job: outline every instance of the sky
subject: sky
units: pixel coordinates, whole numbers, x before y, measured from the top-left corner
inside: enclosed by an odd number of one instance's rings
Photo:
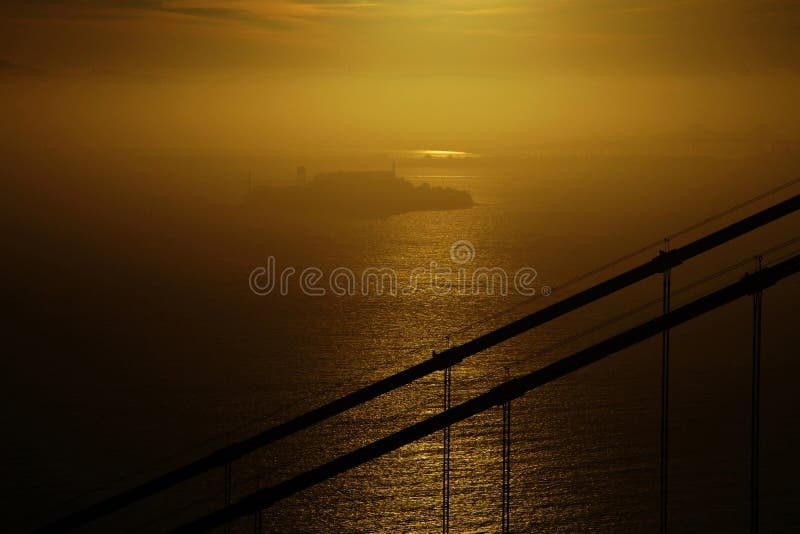
[[[331,148],[468,150],[478,152],[519,149],[554,139],[627,139],[645,136],[797,137],[798,114],[793,104],[800,85],[800,2],[788,0],[396,0],[392,1],[220,0],[5,0],[0,7],[0,90],[9,120],[2,131],[6,143],[84,144],[192,147],[229,146],[283,150]]]

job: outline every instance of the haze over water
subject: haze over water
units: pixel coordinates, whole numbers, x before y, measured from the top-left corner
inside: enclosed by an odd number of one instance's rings
[[[327,273],[341,265],[360,272],[369,267],[393,267],[402,283],[409,270],[434,262],[455,267],[449,249],[458,239],[472,242],[476,255],[466,267],[536,268],[539,283],[553,287],[721,210],[789,177],[785,160],[688,158],[551,156],[529,161],[516,171],[497,164],[497,173],[473,162],[403,160],[396,172],[415,181],[470,190],[477,205],[465,210],[417,212],[377,219],[343,217],[276,219],[233,202],[195,200],[176,213],[171,197],[125,195],[131,214],[118,209],[110,187],[96,212],[51,208],[39,213],[39,221],[60,221],[27,228],[36,238],[14,249],[10,302],[17,310],[12,336],[6,427],[19,430],[9,435],[8,498],[22,511],[32,499],[45,498],[54,516],[74,508],[62,503],[74,494],[82,504],[221,445],[254,432],[423,359],[446,346],[445,335],[526,299],[519,295],[434,295],[428,287],[409,295],[306,296],[295,285],[288,295],[254,296],[247,276],[273,254],[279,268],[316,266]],[[585,530],[641,531],[655,528],[657,507],[659,347],[656,340],[532,393],[513,404],[513,522],[521,530]],[[677,525],[734,530],[745,520],[749,373],[749,302],[741,302],[673,332],[674,520]],[[440,439],[437,435],[273,507],[264,515],[270,530],[304,532],[401,530],[430,531],[438,528],[440,489]],[[234,494],[272,483],[440,410],[440,379],[437,375],[254,455],[234,467]],[[659,280],[655,280],[486,352],[454,369],[454,404],[498,384],[508,363],[516,376],[658,313],[658,305],[548,353],[542,350],[659,295]],[[775,321],[765,335],[764,463],[765,519],[781,531],[797,523],[788,473],[798,468],[790,452],[797,439],[790,377],[797,335],[790,322]],[[459,531],[495,530],[499,521],[500,413],[489,412],[454,427],[452,525]],[[788,219],[720,251],[719,257],[676,269],[676,287],[790,238],[797,221]],[[149,507],[127,519],[135,532],[144,519],[201,499],[186,514],[220,503],[222,482],[218,473]],[[451,343],[463,341],[559,297],[558,291],[452,336]],[[799,285],[790,279],[767,293],[767,317],[789,314]],[[678,239],[675,246],[734,219],[732,215]],[[771,182],[751,183],[753,167],[772,170]],[[743,268],[689,294],[698,295],[740,275]],[[616,269],[649,259],[659,248],[654,246]],[[686,197],[707,199],[702,208],[686,208]],[[174,518],[148,527],[157,532]],[[742,216],[760,207],[758,203],[736,214]],[[582,282],[600,281],[610,270]],[[722,175],[730,187],[717,190]],[[650,169],[647,183],[637,177]]]
[[[0,484],[8,530],[23,532],[389,375],[657,255],[662,239],[798,177],[798,8],[793,2],[483,2],[127,1],[5,2],[0,9],[0,137],[3,296],[6,318],[0,421],[4,430]],[[660,343],[657,337],[512,402],[512,532],[652,532],[658,530]],[[746,298],[672,331],[670,479],[670,524],[674,531],[741,532],[748,526],[752,301]],[[272,506],[263,515],[266,532],[440,532],[441,432]],[[796,376],[798,278],[793,276],[766,290],[762,371],[761,528],[769,533],[800,530]],[[234,500],[441,411],[441,377],[438,373],[234,463]],[[659,314],[657,302],[617,321],[611,319],[661,296],[661,280],[656,277],[468,359],[453,370],[454,405],[512,378]],[[475,204],[461,209],[422,209],[393,213],[352,213],[343,188],[325,210],[251,202],[257,191],[306,186],[320,173],[375,171],[387,178],[393,170],[420,189],[448,188],[468,192]],[[499,407],[453,426],[451,526],[453,532],[494,532],[500,529],[501,417]],[[536,298],[481,290],[440,294],[423,279],[414,293],[309,296],[300,287],[299,272],[313,266],[327,276],[338,269],[392,268],[402,289],[417,268],[438,267],[535,271]],[[797,236],[796,213],[673,270],[674,307],[741,278],[758,254]],[[159,532],[223,505],[223,473],[218,470],[85,529],[98,532]],[[798,192],[796,184],[670,240],[675,248]],[[286,293],[254,294],[250,277],[272,257],[278,270],[296,269]],[[649,249],[566,288],[562,284],[651,243]],[[798,250],[796,242],[765,255],[767,265]],[[739,263],[738,267],[682,292],[680,288]],[[233,525],[236,532],[253,531],[249,517]],[[458,243],[470,247],[466,260],[451,253]]]

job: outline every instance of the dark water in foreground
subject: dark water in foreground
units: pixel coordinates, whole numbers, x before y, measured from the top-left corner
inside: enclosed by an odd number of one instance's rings
[[[392,267],[404,281],[415,267],[451,266],[450,244],[462,239],[474,244],[475,256],[466,268],[499,267],[511,273],[526,265],[538,270],[537,283],[552,287],[784,181],[753,182],[735,163],[721,162],[713,173],[735,173],[721,190],[719,179],[698,180],[692,175],[670,188],[657,175],[649,185],[640,181],[636,166],[608,175],[577,167],[561,172],[556,165],[517,179],[490,169],[399,169],[414,180],[468,189],[478,204],[469,210],[409,213],[384,219],[282,220],[234,211],[225,219],[186,223],[178,213],[150,227],[114,229],[74,224],[40,218],[23,245],[16,246],[7,304],[14,310],[5,375],[3,493],[9,528],[23,530],[312,407],[421,360],[446,346],[446,335],[526,299],[520,296],[436,295],[428,285],[411,295],[306,296],[295,285],[288,295],[255,296],[248,290],[248,273],[272,254],[281,267],[351,268]],[[654,339],[514,401],[512,408],[512,528],[519,532],[641,532],[658,530],[660,341]],[[740,532],[748,528],[751,301],[745,299],[673,331],[670,473],[670,522],[676,531]],[[263,514],[266,532],[433,532],[439,530],[441,435],[437,434],[273,506]],[[796,387],[800,280],[795,276],[766,293],[762,385],[762,529],[768,533],[800,530],[797,447],[800,443]],[[234,497],[276,482],[439,411],[441,376],[435,375],[244,459],[233,466]],[[471,359],[453,370],[454,404],[500,383],[506,365],[514,377],[657,314],[658,304],[565,344],[561,342],[659,296],[660,282],[654,279]],[[453,427],[451,529],[456,532],[493,532],[500,528],[501,413],[498,407]],[[95,527],[104,532],[156,532],[223,503],[223,474],[216,472]],[[796,215],[675,271],[672,287],[677,288],[792,237],[799,227]],[[657,246],[623,264],[450,337],[456,344],[656,254]],[[674,297],[675,306],[740,277],[744,267]],[[728,217],[673,241],[675,247],[732,219]],[[251,531],[250,518],[236,524],[238,532]]]

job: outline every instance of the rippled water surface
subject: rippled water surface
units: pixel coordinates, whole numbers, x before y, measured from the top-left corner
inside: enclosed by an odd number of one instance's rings
[[[279,222],[251,214],[238,214],[229,231],[202,227],[197,242],[170,241],[169,230],[155,242],[132,239],[124,247],[77,258],[63,288],[55,277],[49,290],[36,293],[36,307],[21,305],[20,313],[52,332],[48,337],[15,337],[15,373],[27,386],[12,394],[35,418],[8,409],[9,471],[17,482],[6,500],[20,510],[18,527],[30,526],[313,407],[422,360],[451,343],[459,343],[657,254],[658,246],[566,289],[562,283],[765,189],[754,183],[715,198],[713,185],[696,184],[695,194],[710,198],[702,207],[668,208],[684,201],[679,192],[665,198],[625,177],[605,185],[589,171],[514,178],[479,167],[400,169],[414,181],[468,189],[477,205],[462,211],[409,213],[382,219],[291,220]],[[660,341],[657,337],[512,402],[512,530],[519,532],[644,532],[658,530]],[[673,331],[669,519],[677,531],[746,531],[749,465],[751,300],[745,299]],[[442,435],[438,433],[283,501],[263,512],[265,532],[431,532],[440,531]],[[767,291],[763,371],[762,522],[765,531],[800,530],[800,493],[791,482],[800,474],[797,397],[791,376],[799,370],[796,302],[800,283],[793,278]],[[317,266],[326,273],[341,265],[360,272],[369,267],[390,267],[398,272],[401,286],[415,267],[451,266],[450,245],[468,239],[476,254],[465,268],[499,267],[511,273],[526,265],[538,270],[537,287],[556,287],[552,295],[528,301],[521,295],[438,295],[425,283],[414,294],[308,297],[294,286],[288,295],[255,296],[248,289],[248,273],[273,255],[279,268]],[[440,372],[240,460],[232,466],[233,499],[274,483],[440,411],[442,378]],[[658,302],[619,319],[625,312],[659,297],[660,281],[655,278],[467,360],[453,370],[453,404],[467,400],[510,376],[519,376],[658,313]],[[494,532],[500,530],[501,415],[499,406],[452,427],[451,531]],[[223,473],[219,470],[94,527],[99,531],[159,531],[223,504]],[[674,271],[675,289],[791,237],[798,227],[795,217],[720,250],[713,260],[699,260]],[[741,276],[744,267],[674,296],[676,306]],[[235,532],[252,531],[252,517],[236,523]],[[673,240],[676,247],[703,233],[702,229]],[[120,276],[118,269],[125,262],[138,267]],[[516,310],[491,316],[517,303]],[[115,268],[98,269],[107,259]],[[141,266],[141,257],[156,258]]]

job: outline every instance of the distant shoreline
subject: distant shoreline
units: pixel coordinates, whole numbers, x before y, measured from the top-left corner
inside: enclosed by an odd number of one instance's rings
[[[405,178],[396,176],[393,171],[346,171],[320,174],[307,181],[302,175],[297,178],[301,183],[289,186],[260,186],[251,190],[247,198],[247,204],[253,208],[284,212],[379,217],[400,214],[415,211],[443,211],[470,208],[475,204],[470,194],[466,191],[426,184],[414,185]]]

